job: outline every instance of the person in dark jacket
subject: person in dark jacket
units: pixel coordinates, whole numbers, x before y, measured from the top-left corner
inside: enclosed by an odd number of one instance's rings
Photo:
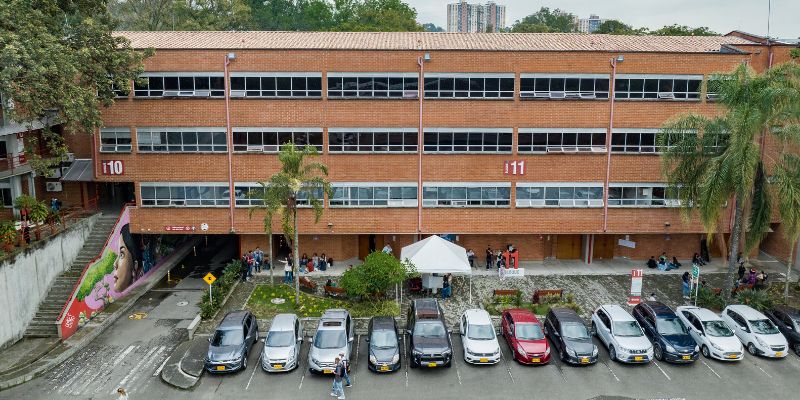
[[[647,262],[647,267],[651,269],[655,269],[658,266],[654,256],[651,256],[649,260]]]
[[[683,265],[678,261],[676,257],[673,256],[672,261],[673,270],[674,269],[676,269]]]
[[[690,294],[690,275],[688,271],[686,271],[682,276],[682,286],[683,298],[688,299]]]

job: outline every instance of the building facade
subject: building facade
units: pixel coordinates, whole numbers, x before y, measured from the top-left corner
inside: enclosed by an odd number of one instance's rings
[[[260,213],[251,218],[248,210],[258,202],[246,194],[279,170],[278,145],[289,142],[316,146],[329,170],[335,194],[325,198],[323,219],[315,224],[310,208],[299,210],[301,252],[324,253],[337,260],[360,258],[389,242],[396,252],[422,236],[445,233],[480,255],[489,244],[494,250],[513,243],[523,260],[572,259],[588,262],[615,257],[644,258],[664,252],[684,258],[703,250],[704,231],[697,218],[682,219],[676,195],[665,187],[655,135],[662,124],[676,115],[692,112],[710,115],[718,110],[705,86],[711,74],[729,71],[744,61],[763,71],[767,65],[764,46],[738,37],[646,37],[608,36],[602,40],[579,34],[317,33],[247,32],[120,32],[137,48],[155,48],[156,54],[146,61],[146,84],[137,86],[102,113],[105,124],[93,141],[72,142],[76,156],[90,161],[93,181],[103,185],[127,185],[136,205],[130,216],[132,233],[198,233],[239,235],[241,249],[268,248]],[[774,63],[788,60],[788,50],[775,49]],[[730,230],[728,217],[719,224],[722,235]],[[721,251],[715,245],[705,249],[713,255]],[[231,93],[226,102],[226,81]],[[281,232],[277,220],[272,231]]]
[[[447,5],[447,32],[473,33],[480,32],[487,32],[487,28],[491,32],[498,32],[505,29],[505,17],[506,7],[493,2],[489,2],[485,4],[471,4],[467,2],[463,0],[457,3],[451,3]]]
[[[597,15],[592,14],[589,18],[576,18],[575,23],[577,31],[583,33],[594,33],[602,23],[608,20],[606,19],[602,19]]]
[[[9,219],[20,216],[19,210],[13,208],[14,200],[21,195],[36,196],[36,186],[33,172],[25,153],[25,135],[36,135],[41,129],[45,128],[43,124],[36,123],[29,126],[10,120],[4,110],[0,107],[0,220]],[[4,101],[0,96],[0,102]]]

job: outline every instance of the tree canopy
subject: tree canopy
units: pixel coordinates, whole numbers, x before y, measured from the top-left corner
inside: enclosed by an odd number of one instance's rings
[[[631,26],[623,23],[617,20],[610,19],[605,21],[598,26],[594,33],[599,34],[627,35],[637,35],[646,34],[646,28],[635,29]]]
[[[511,28],[511,32],[518,33],[536,33],[559,32],[567,33],[572,32],[576,32],[575,22],[575,15],[558,9],[551,9],[547,7],[542,7],[539,11],[525,17],[521,20],[517,20]]]
[[[436,25],[432,23],[426,23],[421,25],[424,31],[429,32],[445,32],[445,29]]]
[[[391,254],[380,252],[373,252],[365,258],[364,264],[354,267],[345,271],[340,281],[340,285],[347,291],[348,295],[356,297],[371,296],[384,294],[396,284],[402,284],[407,278],[415,275],[416,273],[414,266],[400,261]]]
[[[674,25],[668,25],[656,30],[649,31],[648,34],[662,36],[712,36],[719,35],[719,33],[712,31],[707,27],[698,27],[694,28],[684,25],[672,24]]]

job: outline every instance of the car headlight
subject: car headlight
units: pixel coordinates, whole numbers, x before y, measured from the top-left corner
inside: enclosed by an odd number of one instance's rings
[[[594,346],[592,354],[593,358],[594,357],[598,356],[599,352],[598,348],[596,347],[598,346]]]
[[[712,347],[719,351],[724,351],[722,347],[718,345],[714,342],[711,342]]]
[[[630,353],[631,351],[630,349],[620,346],[619,347],[619,351],[623,353]]]
[[[412,354],[417,356],[421,356],[423,353],[423,352],[416,349],[412,349]]]
[[[517,348],[517,352],[521,355],[526,355],[526,352],[521,345],[518,344]]]
[[[676,351],[676,349],[672,346],[668,344],[666,347],[666,351],[670,353],[675,353]]]
[[[570,347],[567,347],[566,350],[568,355],[575,357],[576,355],[576,354],[575,350]]]
[[[549,346],[548,346],[545,351],[544,355],[546,356],[549,355],[551,350]]]
[[[495,355],[499,355],[500,354],[500,350],[499,347],[498,347],[493,354]]]
[[[314,357],[311,358],[311,359],[313,363],[319,365],[320,363],[320,361]]]
[[[759,344],[764,347],[767,348],[769,348],[769,346],[763,339],[758,336],[756,336],[756,338]]]
[[[447,349],[442,352],[443,357],[444,356],[448,356],[452,354],[452,350],[451,349]]]
[[[699,352],[700,350],[700,349],[698,345],[696,345],[694,349],[695,352]]]
[[[377,359],[374,355],[370,355],[369,357],[369,361],[373,364],[377,364]]]
[[[399,354],[395,354],[392,359],[391,363],[394,364],[398,362],[399,362],[400,358]]]

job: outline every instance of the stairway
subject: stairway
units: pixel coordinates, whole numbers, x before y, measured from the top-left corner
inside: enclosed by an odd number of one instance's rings
[[[80,278],[86,264],[98,256],[109,235],[112,231],[118,216],[104,214],[99,217],[77,256],[69,269],[63,272],[55,279],[44,300],[40,303],[36,314],[27,327],[24,337],[29,338],[58,337],[56,321],[75,285]]]

